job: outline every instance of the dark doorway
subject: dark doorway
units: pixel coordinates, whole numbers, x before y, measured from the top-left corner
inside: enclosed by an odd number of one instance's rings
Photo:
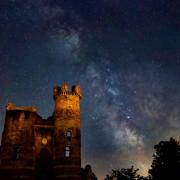
[[[39,154],[36,164],[36,175],[35,179],[38,180],[53,180],[52,167],[52,161],[50,153],[48,149],[46,148],[42,148]]]

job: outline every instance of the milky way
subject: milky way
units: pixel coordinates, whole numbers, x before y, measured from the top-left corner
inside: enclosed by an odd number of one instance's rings
[[[6,102],[12,102],[18,105],[35,105],[40,113],[44,118],[50,116],[53,111],[53,105],[52,90],[54,85],[66,82],[72,85],[77,83],[81,85],[83,92],[81,107],[82,133],[82,165],[91,164],[97,176],[101,179],[114,168],[128,167],[132,165],[140,169],[141,174],[146,174],[152,160],[153,145],[172,136],[178,139],[180,135],[179,131],[180,127],[180,48],[180,12],[178,8],[179,2],[170,0],[147,1],[141,2],[136,0],[132,1],[102,0],[98,1],[92,0],[88,2],[82,1],[30,0],[24,1],[18,0],[1,0],[0,5],[0,76],[0,106],[1,132],[3,128],[5,108]]]

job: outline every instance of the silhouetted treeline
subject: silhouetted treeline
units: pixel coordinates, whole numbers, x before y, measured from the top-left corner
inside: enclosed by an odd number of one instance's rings
[[[90,165],[86,165],[84,169],[83,167],[81,171],[82,175],[82,180],[97,180],[97,178],[95,174],[94,174]]]
[[[147,179],[139,175],[138,172],[139,169],[134,169],[133,165],[131,168],[127,168],[127,169],[124,168],[120,170],[119,169],[117,170],[112,170],[112,174],[111,175],[107,175],[105,179],[106,180],[116,180],[114,179],[121,180],[147,180]]]
[[[106,175],[106,178],[103,180],[180,180],[180,142],[172,138],[171,137],[169,141],[162,141],[158,144],[154,146],[155,152],[153,155],[153,159],[151,167],[152,168],[148,171],[149,173],[148,177],[144,177],[139,175],[138,173],[138,169],[133,169],[135,168],[133,166],[129,168],[125,169],[118,170],[120,169],[114,170],[113,169],[110,175]]]
[[[174,139],[172,138],[171,137],[169,141],[162,141],[157,145],[154,146],[155,152],[155,153],[153,156],[153,161],[151,167],[150,171],[149,169],[150,179],[153,180],[166,180],[164,179],[173,180],[180,180],[180,143]]]

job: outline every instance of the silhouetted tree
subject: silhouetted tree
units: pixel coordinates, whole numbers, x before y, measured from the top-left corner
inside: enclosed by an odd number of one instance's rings
[[[112,170],[112,174],[109,176],[108,174],[105,179],[106,180],[146,180],[148,179],[141,176],[137,173],[139,169],[134,169],[133,165],[131,168],[127,168],[127,169],[124,168],[120,170],[119,169],[117,170]]]
[[[97,180],[97,177],[95,175],[92,171],[92,169],[90,165],[86,165],[86,167],[84,168],[82,168],[82,180]]]
[[[150,178],[150,179],[155,180],[166,180],[164,179],[173,180],[180,180],[180,143],[172,138],[171,137],[169,141],[162,141],[158,144],[154,146],[155,152],[155,153],[153,156],[153,161],[151,167],[151,169],[149,170]]]

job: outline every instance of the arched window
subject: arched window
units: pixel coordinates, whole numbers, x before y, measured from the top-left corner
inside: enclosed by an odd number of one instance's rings
[[[70,157],[71,152],[71,148],[68,146],[66,146],[65,149],[65,157]]]
[[[19,159],[20,149],[19,147],[13,147],[12,159],[14,160],[18,160]]]

